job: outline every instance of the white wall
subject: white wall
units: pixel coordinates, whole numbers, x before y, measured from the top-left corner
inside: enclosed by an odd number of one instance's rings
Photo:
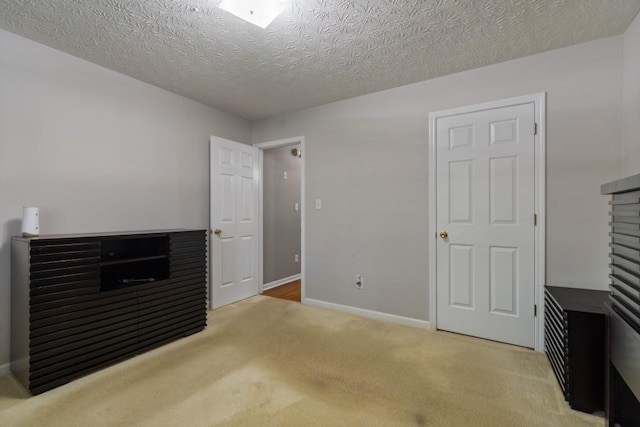
[[[620,171],[622,84],[622,36],[616,36],[562,49],[288,114],[253,123],[253,142],[306,135],[307,297],[314,299],[424,320],[428,318],[427,256],[428,190],[428,114],[434,111],[539,92],[547,91],[547,284],[602,289],[607,287],[607,199],[599,194],[600,184],[618,178]],[[356,291],[354,274],[363,274],[366,289]],[[323,198],[323,210],[314,210],[315,198]]]
[[[0,177],[0,368],[9,361],[10,279],[10,236],[19,234],[22,205],[41,207],[41,234],[172,228],[208,228],[209,184],[208,139],[211,134],[249,143],[251,126],[246,121],[9,33],[0,30]]]
[[[628,28],[624,34],[623,65],[623,82],[624,128],[624,138],[625,144],[623,150],[623,169],[621,177],[638,174],[640,173],[640,13]]]

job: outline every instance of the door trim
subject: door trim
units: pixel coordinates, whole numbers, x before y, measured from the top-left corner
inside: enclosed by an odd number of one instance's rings
[[[305,136],[298,136],[289,138],[258,143],[253,144],[253,146],[260,149],[260,162],[261,176],[259,184],[259,197],[260,201],[259,218],[259,235],[260,241],[259,260],[259,294],[265,290],[264,284],[263,269],[264,254],[263,253],[263,210],[264,206],[263,193],[263,179],[264,175],[263,162],[263,151],[267,149],[300,144],[302,153],[301,162],[301,195],[300,204],[301,226],[301,246],[300,251],[301,273],[301,303],[305,304],[306,296],[306,230],[305,211],[306,213],[305,171],[306,159],[305,140]]]
[[[533,94],[434,112],[429,114],[429,190],[428,261],[429,274],[428,278],[429,292],[429,321],[433,329],[437,329],[436,242],[436,219],[437,205],[436,190],[437,186],[436,177],[436,132],[435,125],[438,118],[529,103],[533,103],[538,131],[534,138],[535,185],[534,192],[535,201],[534,208],[537,215],[537,223],[534,234],[534,302],[537,306],[537,315],[534,319],[534,349],[540,352],[544,350],[543,324],[544,312],[544,288],[546,265],[546,244],[545,240],[546,218],[546,120],[546,92]]]

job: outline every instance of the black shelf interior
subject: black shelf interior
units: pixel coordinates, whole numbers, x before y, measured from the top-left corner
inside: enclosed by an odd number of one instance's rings
[[[131,236],[107,238],[101,241],[100,273],[101,277],[101,290],[106,291],[123,288],[169,279],[169,235],[153,235],[151,236]]]

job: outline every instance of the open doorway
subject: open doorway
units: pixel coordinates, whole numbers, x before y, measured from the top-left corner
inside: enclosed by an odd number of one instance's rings
[[[303,269],[303,243],[302,238],[303,204],[302,194],[303,182],[303,138],[293,138],[285,140],[275,141],[254,145],[262,150],[261,158],[262,168],[261,194],[262,252],[261,293],[267,296],[299,302],[303,301],[303,287],[302,283]]]

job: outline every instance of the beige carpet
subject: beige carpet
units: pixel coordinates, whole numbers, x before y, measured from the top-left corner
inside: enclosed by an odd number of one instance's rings
[[[604,419],[570,410],[564,401],[544,355],[520,348],[447,333],[427,331],[259,296],[209,313],[209,326],[205,331],[35,397],[27,398],[11,377],[0,377],[0,426],[9,426],[399,426],[408,425],[453,426],[603,426]]]

